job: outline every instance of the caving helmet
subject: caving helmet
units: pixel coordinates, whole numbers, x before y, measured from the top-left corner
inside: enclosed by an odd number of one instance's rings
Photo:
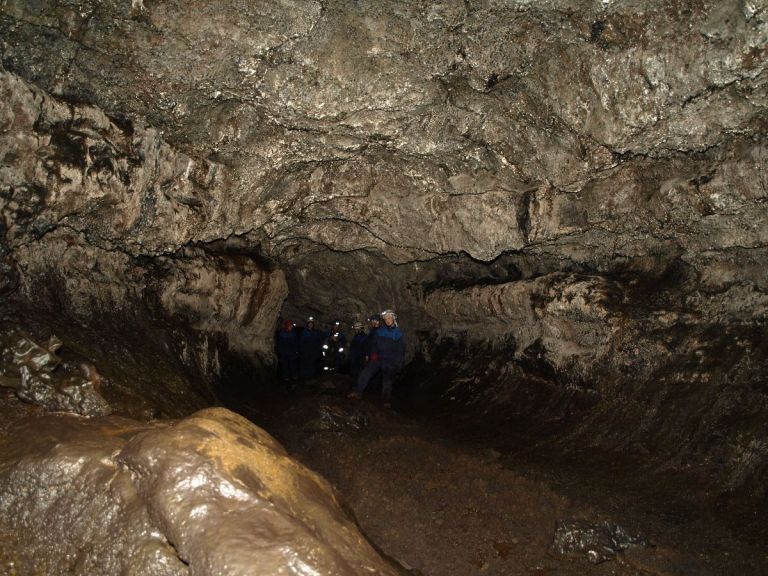
[[[394,325],[397,326],[397,316],[394,310],[388,309],[384,310],[381,314],[382,322],[388,315],[392,318]]]
[[[384,316],[390,315],[395,319],[397,319],[397,316],[394,310],[388,309],[386,310],[385,310],[380,314],[381,318],[384,318]]]

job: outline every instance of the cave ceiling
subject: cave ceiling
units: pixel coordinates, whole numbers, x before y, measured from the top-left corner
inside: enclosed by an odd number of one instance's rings
[[[221,278],[245,255],[267,271],[270,297],[279,300],[288,294],[287,311],[351,315],[394,305],[409,311],[418,326],[431,322],[428,301],[441,317],[451,316],[437,291],[564,273],[659,275],[680,261],[715,290],[730,286],[737,268],[751,285],[764,288],[766,280],[755,259],[765,257],[768,154],[766,147],[766,47],[768,15],[764,1],[651,1],[441,2],[133,2],[3,2],[1,15],[5,215],[5,261],[21,262],[18,283],[26,289],[56,263],[44,258],[60,245],[98,251],[121,278],[119,291],[131,292],[132,277],[147,286],[147,266],[168,272],[170,260],[203,263]],[[160,302],[169,282],[153,288]]]

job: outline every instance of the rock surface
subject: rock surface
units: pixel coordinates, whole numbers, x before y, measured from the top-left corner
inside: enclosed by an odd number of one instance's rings
[[[693,494],[691,482],[680,482],[681,495],[673,493],[666,478],[625,459],[629,455],[609,454],[599,461],[577,453],[569,463],[559,447],[543,448],[514,444],[514,452],[548,463],[548,467],[531,466],[502,447],[504,430],[482,430],[487,438],[471,437],[456,414],[446,413],[442,423],[427,417],[413,418],[413,405],[396,405],[396,410],[384,410],[373,392],[369,401],[359,402],[347,399],[343,374],[303,387],[289,398],[278,398],[255,407],[254,419],[268,427],[290,452],[331,481],[354,512],[363,530],[379,547],[419,574],[463,576],[521,576],[542,573],[564,576],[651,576],[764,574],[768,556],[762,539],[753,540],[756,534],[725,529],[714,517],[715,508],[702,506],[701,494]],[[315,423],[332,409],[338,422],[342,414],[350,420],[365,414],[369,425],[363,428],[336,427],[320,431]],[[754,509],[733,514],[733,526],[742,527]],[[745,537],[740,543],[732,540],[736,532]],[[500,451],[487,448],[489,439]],[[328,391],[327,383],[335,384],[336,391]],[[606,562],[591,564],[590,558]]]
[[[71,412],[85,416],[104,416],[111,412],[110,406],[99,392],[101,378],[93,364],[83,363],[76,367],[63,363],[56,353],[63,343],[53,335],[44,345],[37,344],[25,334],[12,331],[0,335],[0,386],[12,388],[19,399],[42,406],[51,411]]]
[[[22,563],[35,567],[32,573],[200,575],[273,574],[318,575],[399,574],[399,570],[380,558],[341,509],[328,483],[290,458],[273,438],[246,420],[224,409],[207,409],[181,421],[148,424],[117,417],[85,420],[69,416],[31,416],[4,429],[0,444],[0,524],[14,532],[26,555]]]
[[[607,522],[598,525],[581,520],[566,520],[558,523],[553,545],[553,550],[560,554],[583,553],[591,563],[598,564],[609,560],[615,556],[618,551],[625,550],[633,546],[648,546],[642,537],[630,534],[621,526]]]
[[[271,360],[271,335],[279,308],[285,316],[362,317],[379,308],[397,308],[413,356],[442,376],[435,392],[484,412],[564,426],[574,443],[649,450],[669,465],[695,464],[707,472],[712,491],[764,498],[768,465],[768,352],[764,336],[768,311],[768,168],[767,107],[768,5],[762,0],[444,2],[426,5],[382,1],[374,7],[344,0],[302,3],[88,1],[50,5],[19,0],[3,3],[0,19],[3,70],[0,74],[0,187],[2,226],[0,289],[19,301],[60,307],[83,322],[111,315],[148,317],[186,336],[175,352],[212,382],[222,375],[221,351],[231,350],[260,366]]]

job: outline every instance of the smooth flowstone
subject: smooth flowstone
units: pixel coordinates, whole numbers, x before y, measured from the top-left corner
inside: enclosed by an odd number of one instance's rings
[[[23,566],[41,574],[220,575],[400,575],[401,569],[379,556],[340,507],[328,483],[292,459],[270,435],[243,418],[223,408],[201,410],[185,420],[144,423],[115,416],[91,419],[62,414],[29,416],[6,429],[0,441],[0,533],[13,533],[18,544],[14,550],[3,550],[1,571]]]

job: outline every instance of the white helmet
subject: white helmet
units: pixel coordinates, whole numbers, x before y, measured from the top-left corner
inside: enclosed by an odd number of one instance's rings
[[[394,326],[398,326],[397,321],[397,316],[394,310],[388,309],[384,311],[380,314],[383,322],[386,318],[388,316],[392,318],[392,322]]]

